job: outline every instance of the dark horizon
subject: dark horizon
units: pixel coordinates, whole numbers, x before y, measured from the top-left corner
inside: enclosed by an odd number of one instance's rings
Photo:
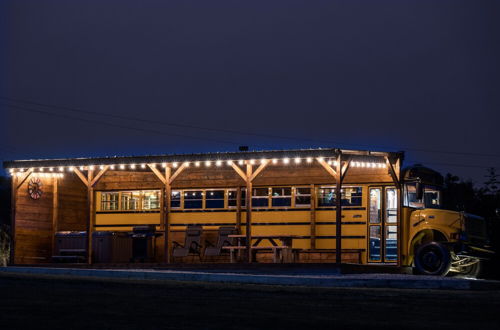
[[[499,94],[500,86],[500,23],[496,18],[500,5],[497,1],[360,1],[285,1],[247,2],[159,1],[102,1],[70,2],[52,1],[5,1],[0,4],[0,105],[0,160],[237,151],[239,145],[248,145],[250,150],[331,147],[406,152],[405,164],[422,163],[445,174],[449,172],[482,185],[488,167],[500,168]]]

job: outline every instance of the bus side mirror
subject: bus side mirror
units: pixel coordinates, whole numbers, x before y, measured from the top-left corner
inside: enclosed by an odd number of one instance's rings
[[[416,182],[416,199],[418,200],[422,200],[423,198],[424,193],[423,184],[422,186],[421,182]]]

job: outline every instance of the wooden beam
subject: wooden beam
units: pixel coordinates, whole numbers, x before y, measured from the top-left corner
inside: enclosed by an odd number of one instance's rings
[[[75,167],[73,169],[74,172],[87,187],[89,186],[89,182],[88,181],[82,173],[82,172]]]
[[[172,244],[171,230],[170,221],[171,197],[171,168],[166,166],[165,171],[165,206],[164,213],[162,221],[164,228],[164,260],[167,264],[171,262],[171,252],[170,248]]]
[[[310,248],[312,249],[316,249],[316,199],[315,188],[314,184],[310,184],[311,197],[311,201],[310,222]]]
[[[342,261],[342,207],[341,203],[342,195],[341,191],[342,187],[342,175],[337,175],[336,178],[336,227],[336,263],[340,265]],[[339,153],[337,157],[337,173],[342,173],[342,155]]]
[[[348,157],[345,162],[343,166],[342,165],[341,176],[341,181],[343,182],[349,168],[351,163],[351,157]]]
[[[16,235],[16,217],[17,195],[18,188],[17,181],[17,176],[13,175],[11,179],[12,180],[11,185],[11,234],[11,246],[9,264],[11,265],[15,265],[15,257]]]
[[[337,177],[337,171],[332,168],[329,164],[326,163],[324,159],[320,158],[316,158],[316,159],[321,166],[332,176],[335,178]]]
[[[19,181],[19,182],[16,187],[16,190],[20,188],[23,185],[30,175],[31,173],[32,175],[33,171],[34,170],[30,169],[28,171],[24,173],[24,177],[23,175],[22,177]]]
[[[230,163],[231,166],[242,179],[246,182],[247,180],[248,179],[246,174],[240,169],[238,165],[237,165],[233,162]]]
[[[252,181],[260,174],[269,163],[268,159],[267,161],[266,159],[264,162],[260,164],[260,165],[253,173],[250,179]]]
[[[242,191],[240,186],[238,186],[236,194],[236,200],[237,198],[236,205],[236,227],[239,235],[240,233],[241,235],[241,213],[242,209],[241,204],[241,191]]]
[[[247,161],[246,168],[246,178],[247,176],[246,185],[246,239],[247,259],[248,263],[252,263],[252,253],[251,249],[252,243],[251,241],[252,237],[251,233],[252,229],[252,197],[251,199],[252,193],[252,182],[250,179],[252,176],[252,165]]]
[[[94,226],[94,218],[95,214],[94,209],[94,192],[93,187],[89,184],[92,182],[93,178],[94,171],[89,169],[87,172],[87,180],[86,178],[87,186],[87,204],[89,215],[88,213],[87,230],[87,263],[91,265],[93,261],[92,254],[92,246]],[[75,168],[75,170],[79,172],[79,170]]]
[[[166,184],[166,180],[165,178],[158,169],[154,166],[150,164],[147,165],[151,170],[158,178],[163,184]]]
[[[389,169],[389,172],[392,178],[394,183],[398,189],[399,189],[401,185],[398,177],[393,166],[388,157],[384,157],[386,161],[386,163]]]
[[[188,163],[183,163],[174,173],[171,177],[169,181],[170,184],[172,184],[172,183],[178,175],[180,175],[183,170],[187,167],[188,167]]]
[[[52,216],[52,255],[54,255],[55,247],[55,234],[58,230],[59,199],[58,188],[58,181],[57,177],[53,177],[53,195]]]
[[[106,165],[92,180],[90,184],[90,186],[94,187],[95,185],[99,180],[105,173],[109,168],[110,167]]]

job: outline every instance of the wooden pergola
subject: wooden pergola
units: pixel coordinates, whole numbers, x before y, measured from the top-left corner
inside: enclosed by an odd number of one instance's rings
[[[342,215],[341,194],[343,182],[350,169],[359,157],[368,157],[381,160],[385,165],[397,189],[399,205],[398,210],[398,227],[402,228],[401,220],[402,216],[401,165],[403,157],[403,152],[378,152],[336,149],[310,149],[275,151],[262,151],[196,154],[188,155],[165,155],[155,156],[44,160],[13,161],[5,162],[4,166],[12,170],[12,227],[15,231],[15,212],[17,190],[37,168],[47,168],[66,169],[76,174],[87,189],[87,206],[88,210],[87,229],[87,262],[92,265],[92,234],[95,229],[95,212],[94,208],[95,192],[94,187],[108,170],[118,170],[124,166],[135,168],[139,166],[141,170],[150,169],[162,184],[160,199],[160,232],[164,233],[165,242],[164,247],[164,262],[169,264],[172,260],[170,248],[172,244],[170,222],[172,186],[178,176],[184,171],[195,164],[210,162],[219,165],[220,161],[231,167],[244,182],[246,187],[246,205],[251,206],[253,182],[265,169],[277,159],[290,161],[296,159],[305,160],[319,164],[332,178],[332,183],[335,183],[336,205],[336,233],[336,263],[340,264],[342,260]],[[246,207],[246,241],[247,261],[252,262],[251,244],[252,240],[252,207]],[[241,229],[241,215],[242,211],[241,202],[241,188],[237,189],[237,228]],[[315,233],[314,202],[311,202],[311,247],[315,248]],[[57,188],[58,177],[53,176],[54,188],[53,208],[57,210],[58,199]],[[398,230],[398,264],[401,259],[401,230]],[[53,228],[57,231],[57,211],[53,212]],[[18,169],[24,169],[16,174]]]

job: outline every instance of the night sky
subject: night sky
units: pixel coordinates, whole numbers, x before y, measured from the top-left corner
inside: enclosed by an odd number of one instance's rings
[[[187,1],[104,1],[0,0],[0,160],[42,158],[234,151],[241,145],[249,145],[251,150],[321,147],[335,147],[406,152],[406,164],[420,162],[444,173],[451,172],[481,183],[489,165],[500,169],[500,1],[402,1],[333,1],[236,1]]]

